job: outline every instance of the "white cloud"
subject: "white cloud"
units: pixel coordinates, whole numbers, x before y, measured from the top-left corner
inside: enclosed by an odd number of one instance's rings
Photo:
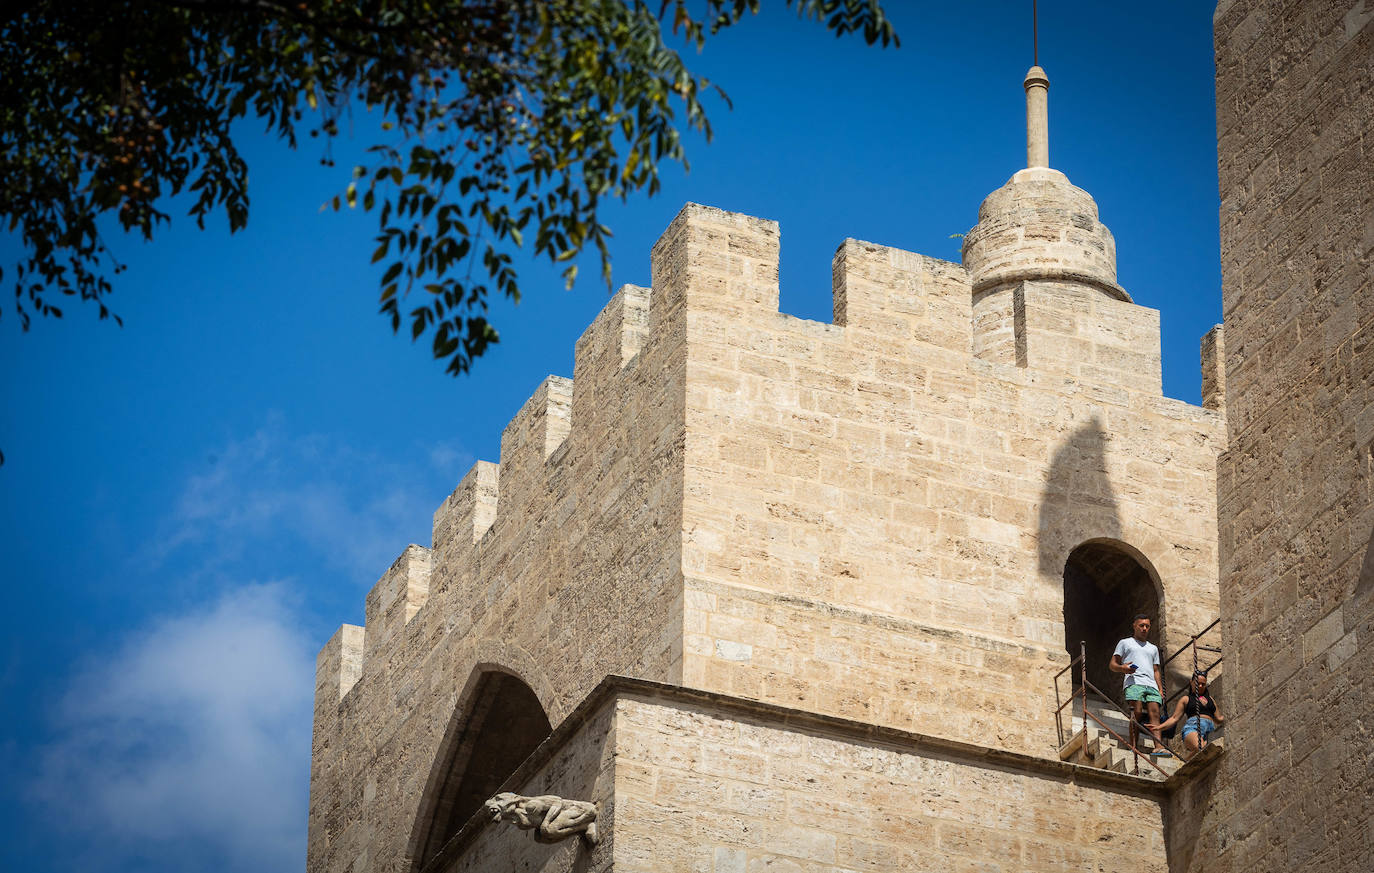
[[[279,585],[252,585],[233,591],[203,609],[157,620],[113,652],[81,669],[58,705],[55,740],[43,750],[35,796],[73,827],[89,830],[100,853],[83,859],[83,869],[118,869],[136,859],[159,859],[165,869],[217,871],[298,871],[304,863],[313,679],[313,648]]]
[[[461,477],[474,462],[474,456],[459,443],[453,440],[436,443],[428,452],[429,462],[436,472],[445,476],[456,484]]]
[[[417,459],[384,460],[323,436],[287,436],[276,423],[271,423],[248,438],[234,441],[214,453],[213,467],[188,478],[150,558],[158,565],[183,546],[199,547],[198,561],[203,565],[221,565],[243,559],[248,552],[276,544],[271,550],[284,555],[306,555],[316,563],[369,582],[379,576],[411,541],[428,545],[431,515],[458,480],[461,466],[471,465],[471,456],[455,444],[441,444],[418,453]],[[251,576],[261,571],[257,565],[244,568]]]
[[[111,651],[76,668],[52,712],[52,738],[37,755],[31,797],[51,810],[48,819],[63,832],[86,830],[86,839],[59,841],[59,851],[73,857],[72,869],[212,871],[216,873],[299,871],[304,864],[315,651],[342,616],[331,613],[342,602],[361,613],[363,592],[410,542],[428,543],[431,514],[472,458],[453,443],[416,451],[415,456],[388,461],[329,437],[289,434],[275,419],[250,436],[232,441],[213,452],[209,466],[188,476],[170,501],[166,516],[133,562],[113,571],[108,584],[162,592],[166,602],[194,605],[144,622]],[[244,585],[240,580],[289,577],[301,602],[291,600],[282,584]],[[325,604],[328,622],[305,621]]]

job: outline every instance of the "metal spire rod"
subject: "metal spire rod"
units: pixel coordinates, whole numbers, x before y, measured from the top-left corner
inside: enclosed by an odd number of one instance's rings
[[[1037,0],[1032,0],[1032,20],[1033,42],[1033,65],[1038,67],[1038,25]]]

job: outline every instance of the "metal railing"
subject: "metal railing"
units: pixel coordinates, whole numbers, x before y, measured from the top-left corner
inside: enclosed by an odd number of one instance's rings
[[[1214,620],[1201,631],[1191,636],[1189,643],[1177,650],[1165,660],[1161,666],[1162,674],[1174,659],[1186,652],[1192,652],[1193,672],[1200,672],[1210,676],[1211,671],[1223,662],[1222,650],[1219,646],[1203,645],[1198,640],[1219,627],[1220,618]],[[1165,697],[1162,711],[1167,712],[1169,707],[1179,696],[1188,692],[1191,687],[1191,676],[1180,689]],[[1205,666],[1201,666],[1202,662],[1212,655],[1216,658]],[[1200,656],[1199,652],[1206,652],[1207,656]]]
[[[1087,676],[1086,641],[1080,641],[1080,654],[1056,674],[1054,680],[1057,706],[1055,715],[1060,749],[1066,744],[1063,720],[1063,709],[1077,700],[1081,701],[1081,708],[1085,754],[1088,741],[1089,718],[1115,740],[1132,752],[1135,764],[1134,773],[1140,775],[1140,763],[1142,759],[1152,768],[1166,778],[1168,774],[1154,762],[1149,754],[1140,750],[1135,743],[1123,738],[1088,708],[1088,695],[1089,691],[1122,714],[1130,724],[1134,722],[1132,716],[1112,699],[1090,683]],[[1075,668],[1080,669],[1080,687],[1076,693],[1070,685],[1070,695],[1066,701],[1061,697],[1059,681],[1061,677]],[[1070,729],[1070,740],[1075,733]],[[1072,710],[1070,726],[1072,729]]]
[[[1090,719],[1114,739],[1132,752],[1135,760],[1135,773],[1139,774],[1142,759],[1158,772],[1168,776],[1151,758],[1148,752],[1141,751],[1136,745],[1121,737],[1088,708],[1088,695],[1090,691],[1099,699],[1121,714],[1129,723],[1133,721],[1132,716],[1114,699],[1092,685],[1087,676],[1086,642],[1080,641],[1080,654],[1054,676],[1056,703],[1056,726],[1061,750],[1076,733],[1072,728],[1072,709],[1069,730],[1064,729],[1064,709],[1077,701],[1081,703],[1081,708],[1085,755],[1088,736],[1087,731]],[[1219,617],[1190,637],[1189,642],[1166,658],[1160,666],[1161,675],[1166,677],[1169,664],[1185,653],[1191,653],[1194,670],[1209,674],[1224,661],[1221,647],[1200,642],[1209,634],[1218,629],[1220,621]],[[1162,719],[1167,719],[1171,705],[1191,688],[1191,678],[1178,690],[1166,696],[1160,710]],[[1079,669],[1079,687],[1076,691],[1071,683],[1068,699],[1061,694],[1060,679],[1075,668]]]

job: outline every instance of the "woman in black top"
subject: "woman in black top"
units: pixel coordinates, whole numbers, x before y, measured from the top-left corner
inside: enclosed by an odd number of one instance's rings
[[[1218,710],[1216,698],[1209,693],[1206,674],[1200,670],[1194,672],[1189,693],[1179,699],[1172,716],[1159,726],[1162,731],[1182,721],[1182,734],[1186,748],[1193,753],[1205,748],[1210,736],[1224,719]]]

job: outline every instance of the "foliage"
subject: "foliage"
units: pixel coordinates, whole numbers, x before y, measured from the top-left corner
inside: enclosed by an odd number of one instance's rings
[[[710,88],[664,40],[675,34],[690,47],[757,10],[758,0],[31,0],[10,10],[0,26],[0,213],[22,240],[23,255],[11,265],[16,314],[27,330],[33,313],[60,318],[62,295],[88,301],[109,318],[110,276],[123,270],[100,234],[110,215],[122,229],[149,238],[168,220],[169,196],[190,195],[189,215],[201,226],[221,209],[234,231],[248,219],[247,169],[230,131],[236,120],[252,115],[295,148],[302,133],[323,139],[323,162],[331,164],[329,144],[364,106],[380,126],[369,166],[353,167],[351,182],[330,204],[376,210],[380,226],[373,262],[385,262],[379,302],[394,331],[408,321],[412,340],[429,333],[434,354],[454,373],[463,373],[498,335],[483,315],[490,295],[520,296],[511,253],[529,240],[535,253],[563,263],[594,247],[609,283],[608,230],[597,218],[604,198],[658,190],[661,163],[685,160],[678,125],[711,135],[701,96]],[[839,34],[858,31],[868,43],[897,41],[877,0],[786,0],[788,6]],[[577,268],[569,263],[564,275],[570,286]]]

